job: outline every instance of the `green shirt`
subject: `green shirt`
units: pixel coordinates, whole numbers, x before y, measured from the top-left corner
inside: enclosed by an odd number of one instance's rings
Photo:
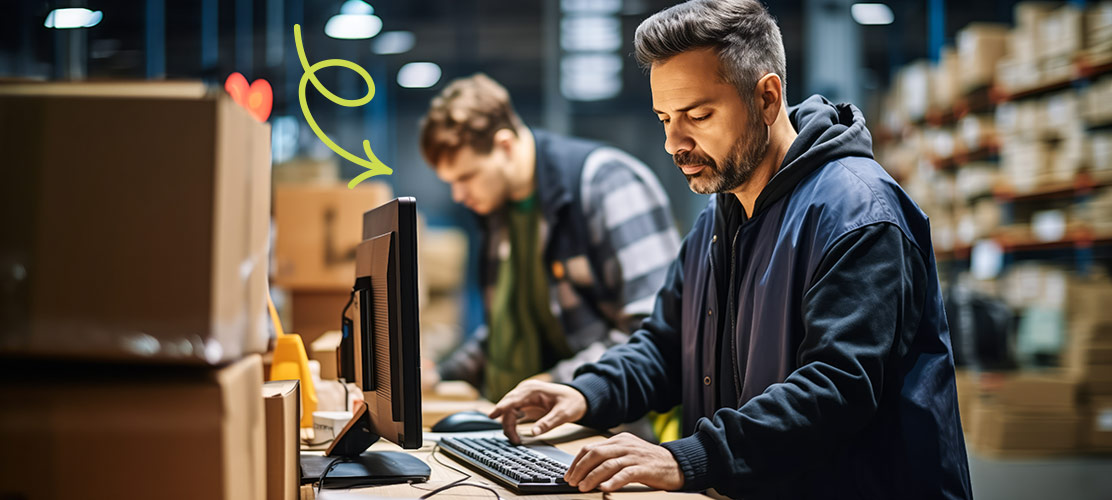
[[[557,361],[570,356],[562,326],[552,313],[549,298],[549,289],[540,242],[540,210],[534,194],[522,201],[510,203],[507,215],[509,230],[510,254],[501,263],[490,312],[487,363],[485,369],[485,396],[495,402],[520,382],[549,368]]]

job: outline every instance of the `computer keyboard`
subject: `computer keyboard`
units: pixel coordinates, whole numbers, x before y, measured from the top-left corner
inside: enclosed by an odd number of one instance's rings
[[[506,438],[485,438],[445,437],[440,440],[440,447],[444,452],[485,476],[520,494],[529,493],[561,493],[579,491],[562,479],[573,458],[571,455],[550,446],[540,445],[512,445]]]

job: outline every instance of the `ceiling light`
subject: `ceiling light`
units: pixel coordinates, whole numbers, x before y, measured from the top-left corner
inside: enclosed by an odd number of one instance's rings
[[[382,27],[382,20],[377,16],[366,14],[339,14],[331,17],[326,24],[325,29],[325,33],[332,38],[343,39],[367,39],[373,37],[379,33]]]
[[[372,44],[372,49],[374,53],[382,55],[393,54],[398,54],[407,52],[415,46],[415,37],[414,33],[407,31],[390,31],[385,32],[378,36]]]
[[[858,24],[865,25],[886,25],[891,24],[894,20],[894,15],[891,9],[886,4],[880,3],[859,3],[851,5],[851,13],[853,18]]]
[[[341,14],[368,15],[375,13],[373,7],[365,2],[360,0],[348,0],[341,6],[340,11]]]
[[[44,26],[48,28],[64,29],[83,28],[91,27],[97,25],[101,20],[103,16],[101,11],[94,11],[84,8],[64,8],[53,10],[49,13],[44,22]]]
[[[403,66],[399,71],[397,77],[397,81],[400,86],[404,88],[427,88],[431,87],[437,83],[441,76],[441,69],[437,64],[429,62],[412,62]]]

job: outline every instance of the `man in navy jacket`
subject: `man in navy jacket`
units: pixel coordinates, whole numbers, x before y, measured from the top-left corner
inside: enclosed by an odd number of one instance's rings
[[[714,194],[688,234],[656,300],[654,311],[628,343],[611,348],[598,362],[580,368],[569,385],[523,382],[500,401],[490,415],[502,418],[508,438],[517,442],[516,421],[536,417],[535,434],[569,421],[604,429],[682,403],[684,437],[658,446],[625,434],[583,448],[564,478],[579,489],[612,491],[634,481],[667,490],[706,491],[742,498],[971,498],[968,467],[956,402],[953,359],[926,217],[873,158],[870,136],[859,109],[814,96],[790,110],[784,105],[784,52],[778,26],[757,0],[695,0],[661,12],[641,23],[634,40],[639,61],[650,69],[653,107],[667,134],[665,147],[695,192]]]

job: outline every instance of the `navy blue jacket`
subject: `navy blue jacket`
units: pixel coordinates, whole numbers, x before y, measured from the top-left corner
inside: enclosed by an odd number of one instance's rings
[[[736,498],[971,498],[966,452],[957,409],[952,352],[926,216],[871,156],[871,139],[859,110],[849,105],[834,105],[816,95],[788,112],[798,134],[779,169],[757,199],[749,217],[732,194],[713,196],[685,239],[650,316],[627,344],[610,349],[599,362],[582,367],[571,384],[588,398],[588,413],[580,422],[599,429],[634,420],[650,410],[665,411],[682,402],[684,438],[664,444],[680,464],[688,491],[709,489]]]

